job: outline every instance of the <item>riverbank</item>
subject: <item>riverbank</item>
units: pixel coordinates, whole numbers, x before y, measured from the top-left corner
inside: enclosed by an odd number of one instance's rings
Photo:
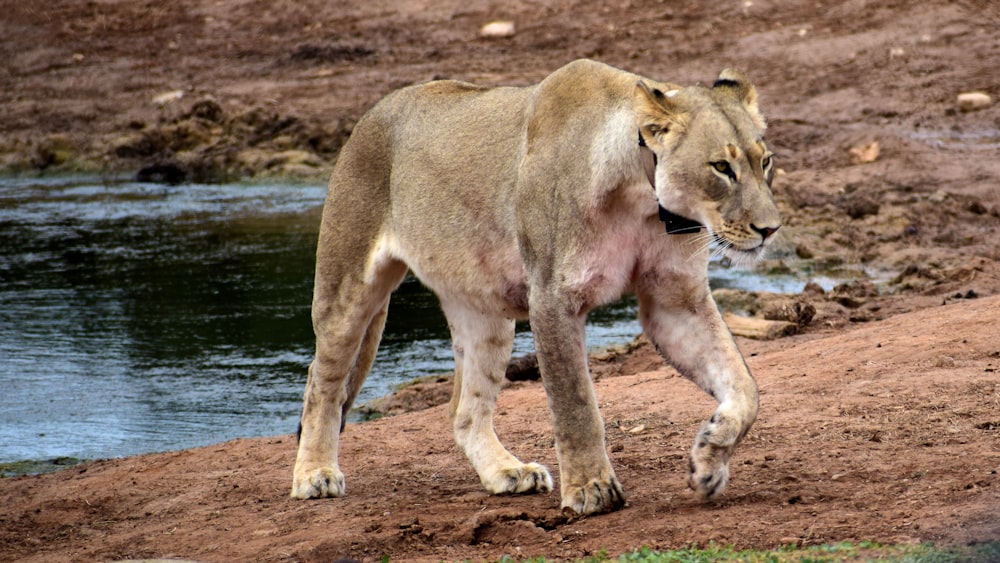
[[[575,520],[558,511],[558,495],[488,496],[450,438],[445,405],[346,427],[341,458],[350,491],[345,498],[303,502],[288,497],[295,436],[238,440],[198,449],[95,462],[48,475],[0,479],[0,495],[9,500],[0,507],[0,558],[25,561],[96,561],[130,558],[176,557],[208,561],[328,561],[340,557],[426,561],[497,559],[501,556],[571,558],[605,551],[612,555],[644,545],[662,549],[713,542],[745,549],[869,540],[886,543],[936,542],[941,545],[959,545],[1000,539],[998,457],[1000,352],[992,329],[1000,313],[1000,297],[961,300],[839,330],[769,341],[739,341],[761,386],[762,415],[732,461],[732,484],[720,502],[704,505],[685,488],[686,454],[699,423],[711,410],[713,401],[661,363],[649,346],[639,345],[626,355],[607,359],[595,371],[612,460],[629,496],[629,507],[612,514]],[[556,467],[544,393],[539,382],[510,383],[499,398],[497,430],[518,455]]]
[[[998,11],[994,3],[788,2],[579,4],[561,0],[488,4],[450,0],[439,2],[250,2],[193,0],[159,5],[60,0],[41,13],[26,2],[10,6],[2,23],[6,68],[0,115],[0,170],[25,174],[86,170],[166,182],[216,181],[274,176],[324,179],[352,125],[372,103],[397,87],[444,76],[485,84],[530,84],[573,58],[590,57],[639,73],[683,84],[710,82],[724,66],[742,66],[756,82],[780,170],[773,188],[785,219],[776,253],[762,269],[867,277],[841,288],[782,296],[730,293],[721,300],[759,319],[793,323],[795,334],[772,340],[739,340],[762,389],[761,417],[732,462],[732,485],[719,504],[697,504],[683,484],[689,442],[713,404],[643,347],[593,364],[613,460],[630,497],[629,507],[619,513],[571,521],[558,512],[556,496],[488,497],[452,443],[443,405],[346,428],[343,459],[350,494],[343,499],[299,503],[286,498],[295,447],[291,436],[239,440],[197,449],[96,462],[48,475],[0,480],[0,560],[57,561],[174,556],[210,561],[320,561],[342,556],[407,560],[497,559],[503,555],[569,558],[648,545],[665,548],[712,541],[750,547],[865,540],[957,544],[998,539],[1000,348],[995,337],[1000,289],[1000,136]],[[543,392],[537,382],[513,382],[501,395],[498,431],[517,454],[555,466]],[[480,37],[480,26],[496,18],[515,21],[515,34],[504,38]],[[968,108],[958,96],[977,90],[993,100]]]

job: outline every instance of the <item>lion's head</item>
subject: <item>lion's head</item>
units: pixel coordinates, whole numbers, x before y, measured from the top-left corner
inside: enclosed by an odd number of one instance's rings
[[[762,138],[767,124],[758,109],[756,89],[743,73],[733,68],[721,72],[713,87],[694,86],[665,92],[640,80],[634,89],[634,103],[641,142],[655,155],[651,177],[660,206],[669,212],[691,220],[691,231],[697,229],[695,222],[707,227],[706,240],[717,242],[722,252],[734,260],[746,261],[758,258],[782,223],[770,187],[775,168],[772,155]]]

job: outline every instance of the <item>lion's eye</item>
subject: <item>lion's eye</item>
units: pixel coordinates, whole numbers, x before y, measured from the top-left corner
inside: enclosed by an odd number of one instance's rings
[[[761,163],[762,169],[766,171],[771,165],[772,163],[772,159],[770,156],[766,156],[762,159]]]
[[[736,181],[736,176],[730,165],[727,161],[718,161],[710,163],[713,168],[718,172],[725,175],[731,179],[731,180]]]

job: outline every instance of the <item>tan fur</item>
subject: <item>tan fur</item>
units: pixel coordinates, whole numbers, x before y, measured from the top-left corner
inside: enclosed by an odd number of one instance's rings
[[[319,241],[313,313],[317,352],[309,372],[291,495],[302,498],[344,495],[346,486],[337,461],[339,428],[375,357],[390,295],[409,269],[439,296],[451,329],[456,366],[455,389],[449,409],[456,439],[490,493],[546,492],[554,486],[546,467],[521,462],[500,445],[491,420],[512,345],[515,319],[529,318],[552,416],[563,506],[582,514],[619,509],[626,501],[605,449],[604,429],[588,372],[584,332],[586,312],[627,292],[637,293],[643,330],[670,363],[721,402],[692,448],[690,485],[706,498],[722,492],[728,478],[727,459],[755,420],[758,404],[757,388],[714,303],[707,282],[708,249],[713,240],[734,257],[755,258],[781,223],[769,189],[770,168],[755,88],[739,71],[724,70],[715,89],[661,84],[593,61],[579,60],[559,69],[534,87],[488,89],[449,80],[405,88],[386,97],[364,116],[345,145],[330,182]],[[667,235],[658,217],[658,205],[708,226],[707,232]],[[640,132],[649,149],[638,146]]]

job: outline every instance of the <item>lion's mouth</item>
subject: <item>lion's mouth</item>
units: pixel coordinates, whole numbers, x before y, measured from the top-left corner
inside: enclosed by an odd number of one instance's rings
[[[751,267],[761,260],[764,255],[765,249],[765,240],[754,246],[746,248],[740,247],[727,239],[713,232],[713,236],[715,244],[714,254],[725,257],[731,261],[734,265],[742,267]]]
[[[739,244],[714,231],[710,226],[708,232],[712,239],[711,248],[712,246],[711,255],[718,257],[725,257],[734,265],[742,267],[747,267],[755,265],[764,255],[766,241],[761,241],[753,246],[747,247]]]

